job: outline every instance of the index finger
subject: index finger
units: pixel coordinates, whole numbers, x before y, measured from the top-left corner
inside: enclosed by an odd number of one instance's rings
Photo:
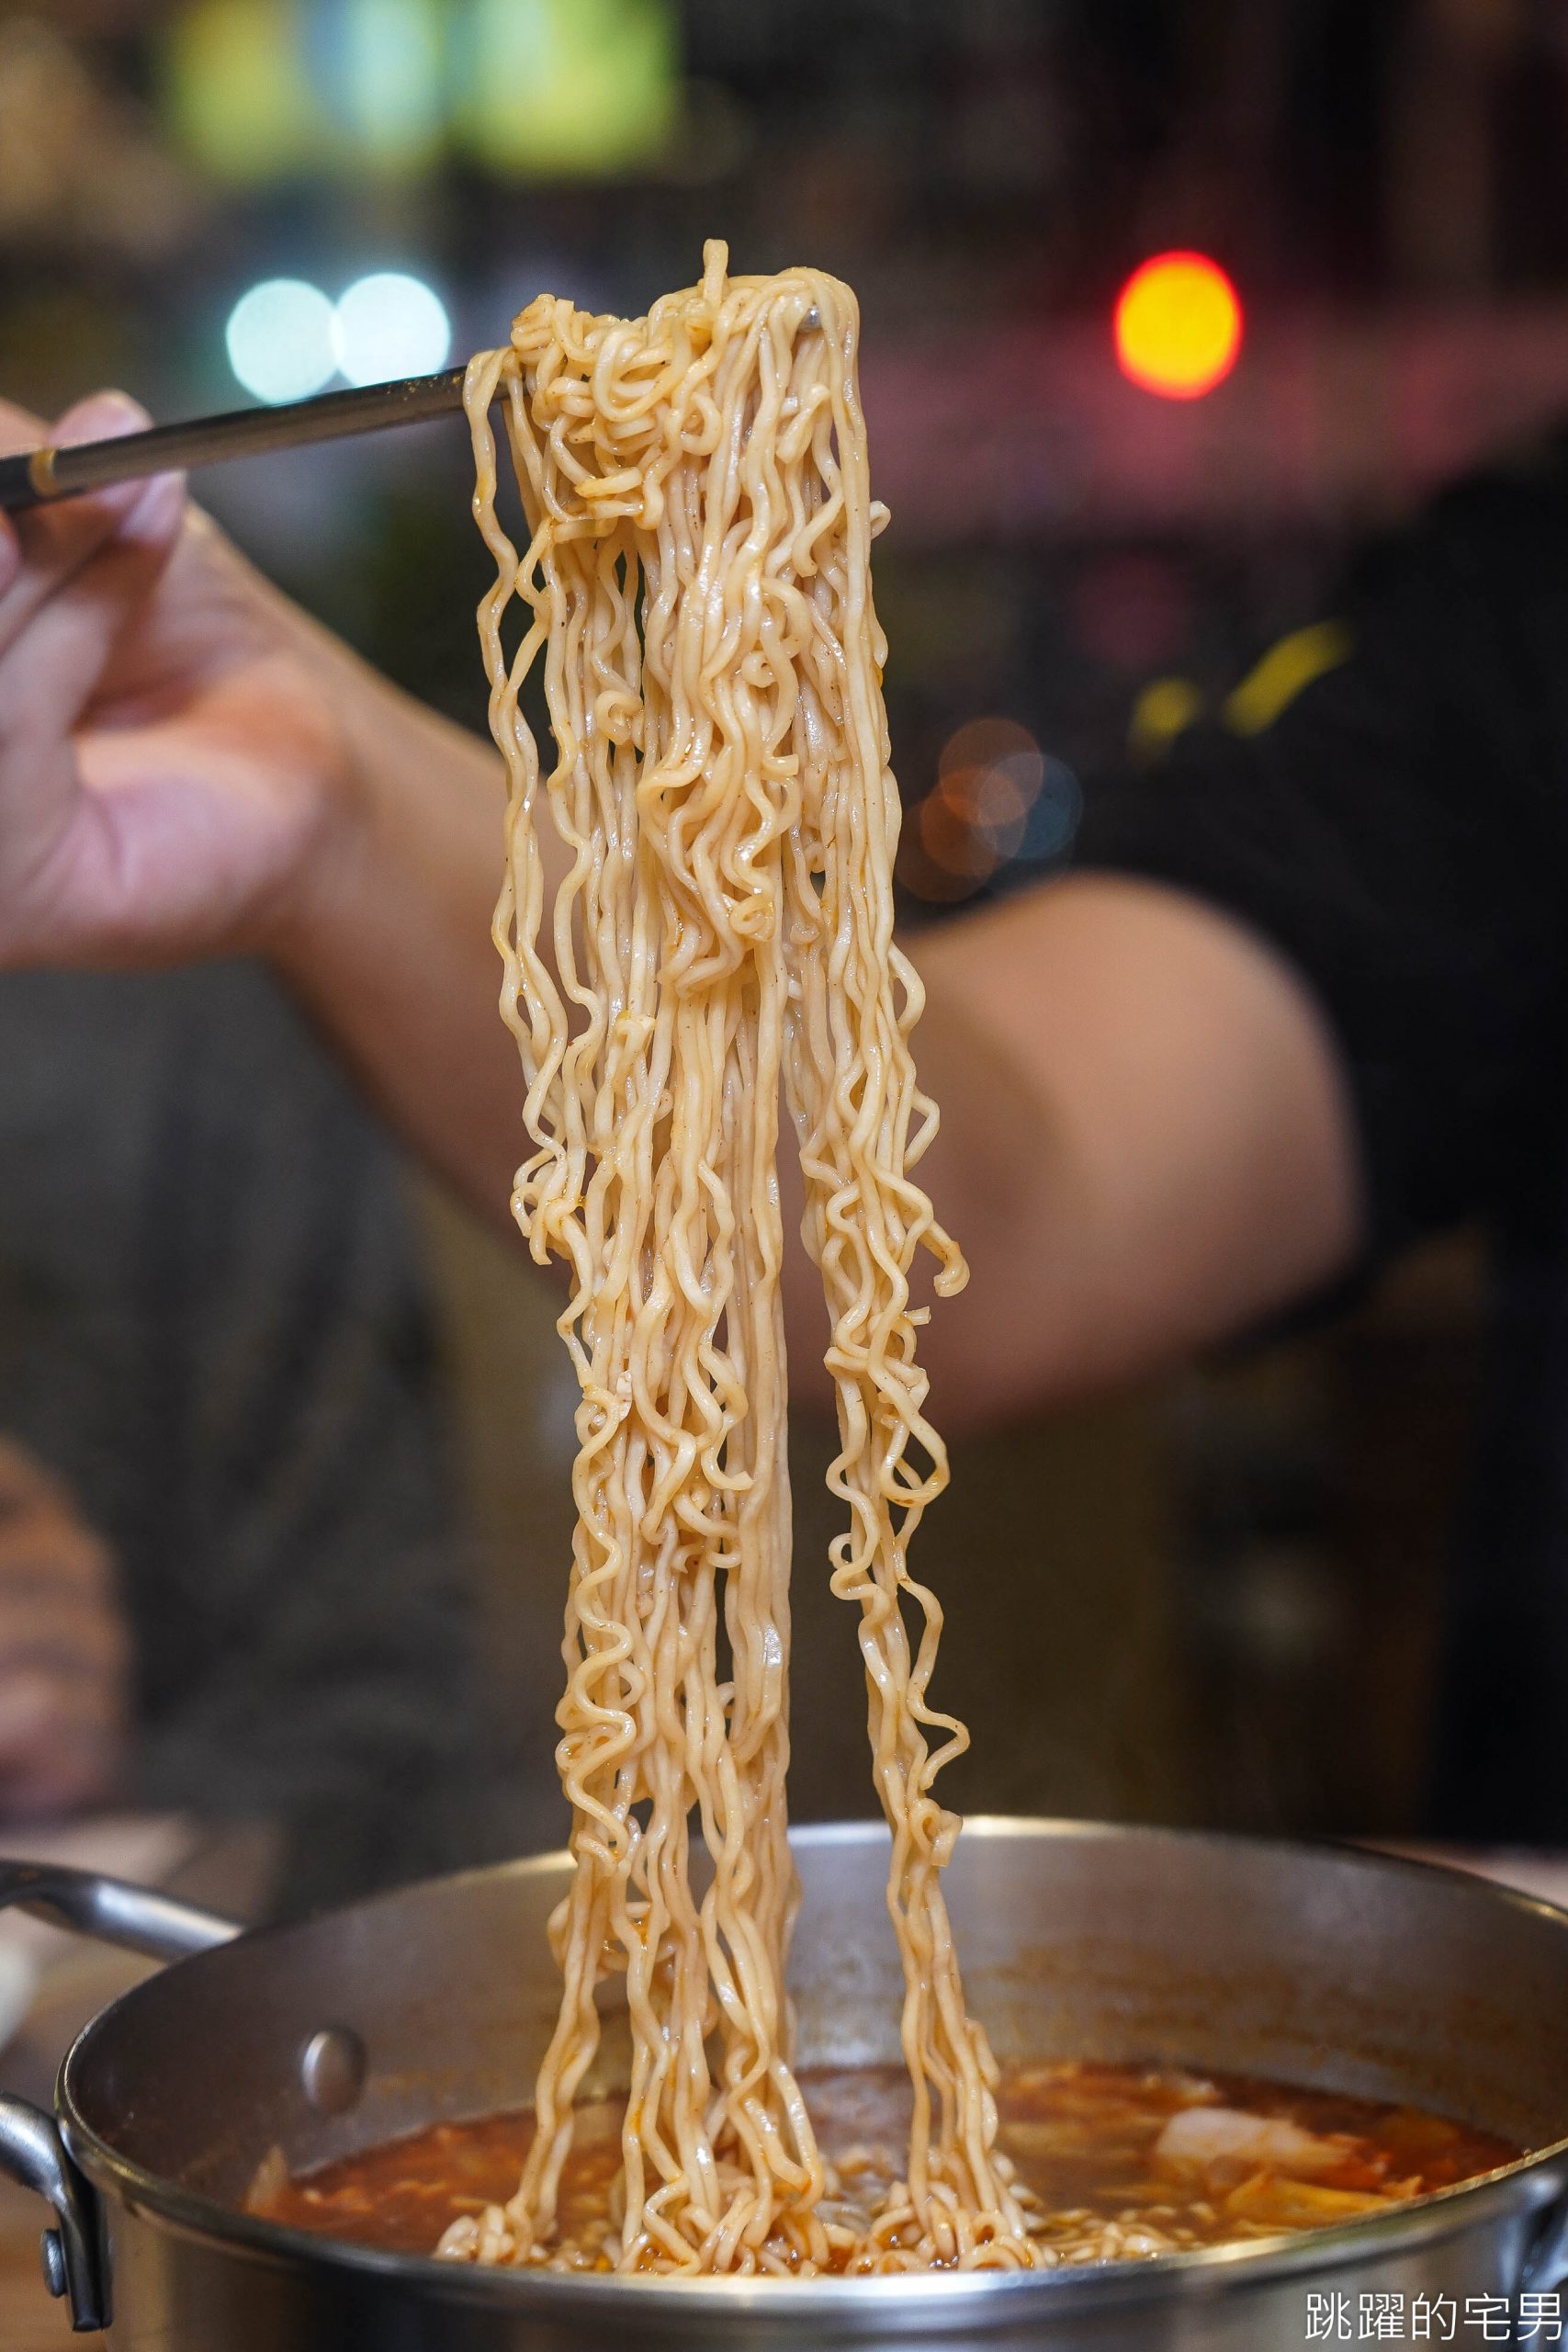
[[[143,480],[27,510],[21,516],[0,518],[0,652],[16,640],[40,607],[93,557],[139,504],[152,486]],[[52,428],[40,426],[26,411],[0,403],[0,442],[9,435],[22,449],[39,446],[40,437],[62,446],[117,437],[142,429],[150,421],[142,409],[125,393],[110,390],[91,395],[66,412]]]

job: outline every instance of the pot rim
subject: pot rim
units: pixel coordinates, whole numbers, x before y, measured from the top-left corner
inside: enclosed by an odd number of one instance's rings
[[[109,2190],[132,2211],[146,2211],[184,2236],[232,2246],[273,2267],[305,2265],[436,2292],[445,2300],[545,2311],[669,2318],[681,2310],[764,2308],[784,2319],[830,2318],[840,2326],[857,2311],[883,2316],[928,2306],[946,2323],[1025,2297],[1060,2312],[1178,2296],[1184,2299],[1334,2270],[1348,2257],[1416,2253],[1510,2210],[1542,2215],[1568,2192],[1568,2133],[1493,2171],[1375,2214],[1329,2227],[1103,2265],[1064,2265],[1050,2270],[990,2270],[810,2279],[562,2273],[457,2263],[323,2238],[219,2203],[129,2160],[85,2120],[75,2103],[72,2075],[88,2043],[138,1989],[134,1987],[91,2018],[67,2051],[57,2075],[56,2111],[69,2154],[97,2188]],[[963,1834],[982,1838],[1156,1839],[1243,1848],[1275,1856],[1303,1852],[1350,1862],[1376,1875],[1414,1873],[1468,1882],[1482,1899],[1543,1917],[1568,1933],[1568,1910],[1526,1892],[1441,1863],[1335,1839],[1271,1839],[1243,1833],[1032,1816],[968,1815]],[[790,1841],[809,1848],[887,1840],[886,1824],[870,1819],[801,1825]],[[531,1876],[559,1869],[570,1858],[560,1849],[446,1876],[449,1885],[501,1873]],[[246,1932],[247,1943],[289,1934],[286,1924]],[[198,1954],[171,1964],[182,1969],[218,1955]]]

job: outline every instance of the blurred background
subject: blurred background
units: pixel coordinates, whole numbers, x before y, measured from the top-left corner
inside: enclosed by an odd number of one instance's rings
[[[808,261],[845,277],[861,297],[874,483],[894,514],[875,558],[895,758],[910,813],[899,876],[909,922],[942,922],[1060,863],[1094,777],[1233,693],[1269,646],[1321,618],[1347,551],[1470,458],[1568,406],[1568,13],[1554,0],[56,0],[0,10],[0,389],[43,413],[111,381],[164,418],[433,368],[494,341],[539,289],[626,313],[698,274],[703,239],[724,235],[739,271]],[[1420,1826],[1451,1534],[1476,1409],[1486,1277],[1481,1247],[1462,1238],[1428,1253],[1348,1318],[1099,1408],[967,1443],[920,1545],[950,1614],[939,1696],[981,1733],[945,1786],[964,1804],[1396,1835]],[[547,1295],[445,1200],[421,1198],[519,1801],[530,1826],[548,1787],[574,1396]],[[204,477],[200,493],[259,563],[411,689],[479,728],[484,708],[470,614],[483,582],[463,429],[443,424]],[[870,1802],[853,1630],[826,1596],[825,1439],[796,1433],[799,1811],[862,1811]]]

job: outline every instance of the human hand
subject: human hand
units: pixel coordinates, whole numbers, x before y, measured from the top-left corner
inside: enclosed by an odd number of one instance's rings
[[[348,762],[344,712],[358,664],[258,576],[186,496],[180,479],[167,476],[0,519],[0,967],[43,963],[151,964],[222,950],[263,949],[288,910],[344,800]],[[0,452],[135,430],[147,419],[123,394],[98,393],[69,412],[51,431],[22,411],[0,401]]]
[[[265,956],[389,1115],[487,1213],[502,1215],[517,1158],[516,1051],[498,1019],[491,919],[502,870],[503,771],[492,747],[406,697],[261,579],[169,478],[0,520],[0,967],[155,965],[226,953]],[[56,438],[106,437],[144,421],[119,395],[98,395],[61,420]],[[49,436],[37,420],[0,402],[0,449],[28,447]]]
[[[129,1710],[130,1644],[117,1593],[113,1558],[106,1543],[82,1520],[67,1492],[24,1447],[0,1437],[0,1816],[13,1820],[60,1816],[113,1798],[123,1789]]]

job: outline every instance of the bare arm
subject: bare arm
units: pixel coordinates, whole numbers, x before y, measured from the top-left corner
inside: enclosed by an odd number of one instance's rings
[[[1125,1380],[1234,1331],[1342,1272],[1357,1249],[1362,1216],[1355,1136],[1333,1046],[1303,985],[1269,949],[1231,919],[1186,896],[1130,880],[1087,875],[1017,899],[922,940],[918,956],[929,1000],[916,1040],[921,1080],[942,1105],[942,1128],[919,1175],[972,1262],[969,1289],[938,1306],[922,1343],[939,1415],[949,1426],[993,1419]]]
[[[264,933],[263,949],[393,1124],[491,1223],[511,1228],[509,1203],[513,1172],[527,1146],[522,1125],[524,1087],[515,1042],[500,1017],[501,964],[490,933],[502,865],[504,789],[501,763],[491,748],[389,686],[323,636],[313,656],[333,672],[344,729],[353,819],[333,831]]]

